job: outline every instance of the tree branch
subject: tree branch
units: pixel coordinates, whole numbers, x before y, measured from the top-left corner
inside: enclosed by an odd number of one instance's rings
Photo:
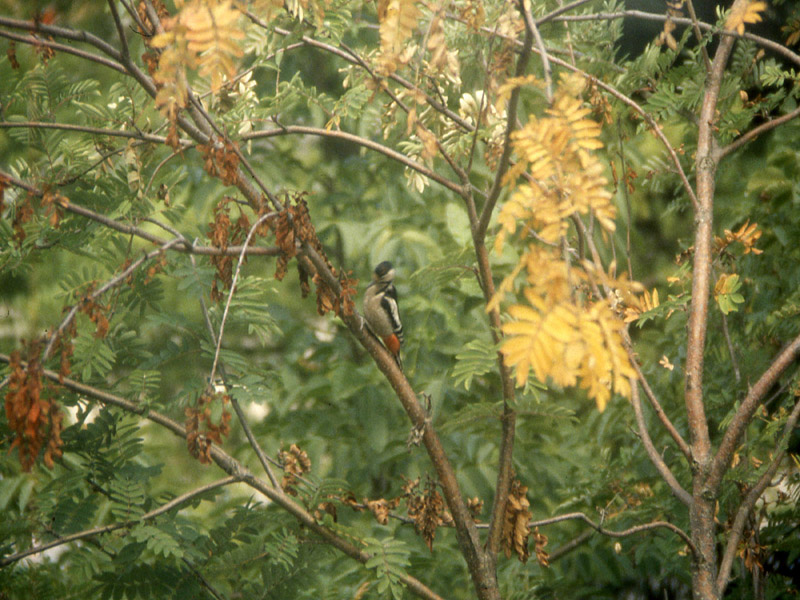
[[[494,572],[484,559],[482,548],[475,523],[464,501],[455,473],[438,435],[430,422],[426,411],[420,404],[416,393],[390,353],[364,326],[364,319],[354,310],[351,315],[343,313],[339,315],[352,334],[369,353],[392,387],[413,425],[423,432],[422,441],[435,470],[447,504],[453,518],[458,543],[474,582],[479,598],[498,598]],[[303,254],[311,263],[326,284],[337,296],[341,294],[341,285],[315,250],[304,243],[302,248]]]
[[[548,104],[551,105],[553,100],[553,87],[551,73],[551,69],[547,51],[537,25],[532,16],[530,6],[530,0],[521,0],[521,10],[526,27],[532,34],[537,46],[542,63],[544,80],[545,80],[545,96]]]
[[[383,145],[368,139],[346,132],[306,126],[285,126],[278,123],[279,128],[253,132],[240,136],[243,141],[286,135],[303,134],[336,138],[354,143],[380,153],[416,171],[461,196],[463,195],[464,191],[462,186],[442,176],[428,168],[414,161],[403,154]]]
[[[124,67],[118,63],[98,55],[45,39],[36,38],[32,34],[28,37],[16,34],[6,31],[0,30],[0,37],[26,44],[39,47],[46,47],[64,53],[73,55],[95,63],[100,64],[123,74],[126,74]],[[5,25],[3,17],[0,17],[0,25]]]
[[[210,456],[220,468],[238,481],[242,481],[268,498],[297,519],[302,524],[319,535],[322,540],[348,556],[362,563],[366,563],[372,557],[352,543],[319,523],[312,515],[279,488],[275,488],[267,482],[256,477],[239,462],[213,443],[210,447]],[[153,410],[115,395],[68,378],[60,378],[59,373],[46,369],[41,369],[44,376],[72,391],[145,418],[163,427],[184,440],[187,434],[185,428],[173,420]],[[414,577],[403,573],[397,577],[416,595],[427,600],[442,600],[442,598]],[[0,363],[10,364],[10,356],[0,353]]]
[[[638,10],[626,10],[612,13],[597,13],[585,15],[558,16],[551,21],[588,21],[611,20],[630,18],[643,20],[664,22],[668,19],[677,24],[688,26],[695,26],[691,18],[669,17],[664,14],[650,13]],[[699,29],[705,31],[713,31],[722,38],[729,37],[750,40],[788,59],[797,65],[800,65],[800,56],[784,46],[767,38],[747,32],[740,34],[734,31],[719,29],[714,25],[697,20],[696,24]]]
[[[126,225],[89,209],[71,202],[62,207],[66,212],[82,216],[119,232],[139,237],[158,246],[165,246],[168,241],[133,225]],[[211,256],[238,256],[242,251],[242,246],[230,246],[225,249],[206,246],[197,246],[188,242],[182,235],[180,241],[168,249],[184,253]],[[20,188],[39,197],[43,196],[43,192],[35,187],[20,180],[5,172],[0,171],[0,178],[4,178],[12,185]],[[280,252],[277,247],[252,247],[247,249],[247,256],[277,256]],[[163,228],[163,224],[155,222]]]
[[[748,491],[745,498],[740,505],[730,529],[726,546],[720,565],[717,581],[717,586],[721,598],[730,579],[730,573],[746,523],[756,503],[770,483],[786,453],[786,446],[791,435],[797,424],[800,417],[800,401],[796,401],[793,409],[784,427],[778,446],[779,450],[775,452],[769,465],[753,487]]]
[[[717,452],[713,458],[709,472],[708,485],[711,490],[717,490],[731,461],[737,445],[751,421],[752,417],[765,395],[778,379],[800,354],[800,334],[782,350],[748,392],[745,398],[741,403],[724,435]]]
[[[692,505],[692,497],[679,483],[661,456],[656,449],[649,435],[642,409],[637,382],[631,378],[631,398],[640,438],[649,458],[658,471],[662,478],[667,484],[678,499],[687,506]]]
[[[759,136],[787,122],[800,116],[800,106],[792,111],[786,114],[768,121],[752,129],[735,140],[726,146],[718,150],[717,156],[720,160],[724,157],[750,142]]]
[[[96,135],[134,139],[146,142],[161,144],[166,144],[166,137],[138,131],[131,131],[101,128],[63,123],[33,121],[21,122],[8,122],[4,121],[0,123],[0,129],[14,128],[43,129],[52,129],[85,133]],[[185,149],[191,146],[192,142],[182,138],[180,141],[183,146],[181,150]]]
[[[502,187],[502,180],[509,166],[511,155],[511,135],[516,126],[520,90],[519,85],[512,90],[508,103],[506,113],[506,128],[503,145],[503,151],[499,160],[493,183],[481,212],[478,227],[473,229],[473,239],[484,239],[493,212],[500,195]],[[526,32],[521,52],[516,64],[515,76],[520,77],[525,73],[530,57],[531,49],[533,42],[533,34],[531,29],[526,25]],[[524,10],[522,6],[526,0],[520,0],[520,10]]]
[[[122,522],[93,528],[67,535],[9,556],[0,559],[0,567],[7,566],[27,557],[41,553],[55,547],[80,540],[104,534],[123,528],[130,527],[138,523],[150,520],[170,511],[191,500],[214,489],[238,482],[240,479],[234,476],[229,476],[195,489],[179,496],[157,508],[137,518]],[[4,356],[0,354],[0,361],[4,360]]]
[[[528,527],[531,528],[544,526],[570,520],[582,520],[599,533],[611,537],[620,538],[651,530],[662,528],[668,529],[680,537],[687,545],[693,555],[696,555],[696,548],[690,537],[683,530],[671,523],[663,521],[656,521],[636,526],[620,531],[616,531],[605,529],[601,524],[597,524],[582,512],[575,512],[541,520],[529,522]]]
[[[683,455],[691,464],[691,449],[669,418],[663,409],[654,392],[650,386],[633,351],[632,342],[626,330],[624,339],[629,358],[637,374],[638,379],[652,408],[663,425],[675,442]]]
[[[715,538],[714,504],[715,494],[706,482],[711,464],[711,447],[708,424],[705,413],[703,385],[705,344],[708,324],[708,312],[713,254],[713,212],[717,166],[717,141],[715,135],[718,100],[726,66],[736,37],[723,37],[717,47],[710,71],[707,76],[702,103],[699,111],[698,138],[695,162],[697,199],[695,215],[694,249],[692,269],[692,284],[686,347],[684,396],[691,444],[693,480],[692,493],[694,500],[689,510],[689,518],[693,539],[696,543],[698,552],[692,574],[693,592],[696,597],[718,598],[715,581],[717,564]],[[732,10],[742,9],[749,0],[735,0]]]

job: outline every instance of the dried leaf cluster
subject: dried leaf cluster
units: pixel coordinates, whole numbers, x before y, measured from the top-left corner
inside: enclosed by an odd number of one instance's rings
[[[186,407],[185,412],[186,417],[187,445],[190,454],[204,464],[211,464],[210,450],[212,443],[221,444],[222,438],[230,433],[230,425],[231,413],[226,409],[230,401],[230,395],[212,392],[209,388],[198,399],[194,407]],[[213,420],[216,415],[217,421]]]
[[[281,450],[278,455],[278,459],[283,469],[284,473],[281,483],[282,489],[291,495],[297,495],[296,487],[298,478],[311,470],[311,462],[306,452],[300,448],[296,444],[292,444],[288,450]]]
[[[320,315],[324,315],[331,311],[340,316],[353,314],[357,280],[351,278],[345,273],[340,274],[328,259],[311,220],[307,202],[301,194],[294,198],[294,203],[287,201],[284,209],[268,221],[275,233],[277,245],[280,251],[276,266],[275,278],[281,281],[286,274],[288,262],[298,254],[298,248],[305,244],[313,250],[326,264],[333,275],[339,278],[341,293],[337,294],[317,272],[309,273],[307,269],[307,263],[297,263],[304,298],[310,292],[309,277],[315,283],[317,294],[317,310]]]
[[[214,247],[225,250],[230,246],[242,244],[246,239],[251,227],[249,220],[244,212],[240,210],[238,219],[231,221],[231,205],[236,203],[231,196],[226,196],[214,207],[214,220],[209,224],[207,229],[210,242]],[[211,292],[211,298],[214,302],[221,300],[223,291],[229,289],[232,284],[234,257],[227,255],[211,256],[211,263],[217,268]]]
[[[512,553],[516,554],[521,562],[527,562],[529,557],[528,540],[530,533],[529,523],[533,514],[529,510],[530,505],[526,495],[528,490],[527,486],[523,486],[520,481],[515,479],[510,488],[504,515],[501,545],[506,557],[510,557]]]
[[[19,350],[12,352],[9,365],[11,370],[5,400],[5,412],[10,429],[15,433],[9,449],[18,448],[20,463],[24,471],[30,471],[40,452],[44,448],[43,461],[48,468],[53,468],[55,459],[60,457],[62,444],[61,436],[63,415],[55,398],[47,398],[47,390],[43,383],[42,366],[40,362],[40,345],[38,341],[32,341],[27,348],[27,364],[23,366]]]

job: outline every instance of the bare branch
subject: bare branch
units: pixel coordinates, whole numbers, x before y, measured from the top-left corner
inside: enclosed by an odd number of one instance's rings
[[[530,0],[522,0],[521,4],[523,16],[526,27],[532,34],[537,46],[542,63],[545,86],[545,94],[548,104],[552,104],[553,98],[553,87],[550,64],[547,51],[537,25],[532,16],[530,8]]]
[[[662,478],[670,488],[675,496],[683,503],[689,507],[692,503],[692,497],[679,483],[656,449],[649,435],[643,413],[641,403],[637,381],[631,379],[631,399],[637,424],[639,435],[646,452],[651,461],[658,471]]]
[[[124,224],[91,210],[71,202],[61,208],[67,212],[82,216],[122,233],[133,235],[141,238],[158,246],[165,246],[168,241],[136,226]],[[178,243],[168,249],[189,254],[216,256],[238,256],[242,250],[242,246],[230,246],[224,250],[220,248],[205,246],[198,246],[191,244],[182,236]],[[0,176],[6,179],[10,184],[25,190],[39,197],[43,196],[43,192],[35,187],[20,180],[7,173],[0,171]],[[252,247],[247,249],[247,255],[266,256],[276,256],[280,253],[277,247]],[[153,220],[160,227],[165,228],[164,224],[159,223]]]
[[[225,326],[230,307],[243,262],[246,255],[246,250],[249,245],[253,235],[258,227],[267,219],[273,216],[276,213],[265,213],[252,225],[245,240],[237,262],[236,269],[231,282],[230,288],[222,316],[218,334],[216,337],[216,346],[209,378],[212,383],[215,378]],[[273,480],[274,476],[269,478]]]
[[[511,92],[506,111],[506,128],[503,145],[503,151],[499,160],[493,183],[482,209],[477,229],[473,227],[473,239],[484,239],[493,212],[500,195],[502,187],[502,180],[509,166],[511,155],[511,135],[516,126],[520,89],[518,85]],[[531,49],[533,42],[533,34],[531,29],[526,26],[526,32],[521,52],[516,64],[515,76],[519,77],[525,73],[530,57]],[[522,5],[526,0],[520,0]]]
[[[354,545],[351,541],[340,536],[317,521],[308,511],[280,489],[253,475],[239,462],[213,443],[210,447],[211,457],[220,468],[231,476],[260,492],[294,517],[310,530],[315,532],[326,543],[361,563],[365,563],[372,557]],[[137,404],[121,397],[68,378],[60,378],[59,373],[44,368],[41,373],[47,378],[75,392],[131,413],[139,415],[163,427],[184,440],[187,434],[185,428],[173,420],[145,406]],[[397,577],[416,595],[427,600],[442,600],[442,598],[414,577],[403,573]],[[10,364],[10,356],[0,353],[0,363]]]
[[[656,521],[632,527],[628,529],[620,531],[616,531],[605,529],[602,525],[596,523],[583,513],[576,512],[536,521],[532,521],[528,524],[529,528],[540,527],[569,520],[582,520],[599,533],[610,537],[621,538],[647,531],[663,528],[670,530],[681,538],[686,543],[692,554],[696,556],[696,549],[694,544],[688,535],[678,527],[671,523],[663,521]]]
[[[730,579],[730,573],[746,523],[756,503],[771,482],[786,453],[786,446],[791,435],[797,424],[800,417],[800,401],[796,401],[793,409],[785,425],[776,450],[773,455],[770,464],[753,487],[748,491],[746,496],[740,505],[730,529],[725,551],[722,558],[717,579],[717,586],[721,598]]]
[[[60,52],[70,54],[110,68],[126,75],[124,67],[117,62],[98,55],[45,39],[37,38],[32,35],[26,36],[16,34],[6,31],[0,30],[0,37],[35,46],[47,47]],[[0,16],[0,25],[5,24]]]
[[[700,30],[699,24],[693,4],[693,0],[687,0],[686,4],[692,24],[693,31],[697,42],[700,47],[704,62],[706,73],[710,72],[712,67],[710,59],[702,38],[702,34]],[[670,18],[670,21],[674,22],[674,18]]]
[[[0,122],[0,129],[15,128],[38,129],[52,129],[85,133],[96,135],[134,139],[146,142],[161,144],[166,144],[166,137],[139,131],[129,131],[125,130],[101,128],[63,123],[31,121],[25,122],[5,122]],[[184,149],[192,145],[190,140],[182,139],[180,141]]]
[[[741,403],[724,435],[717,452],[713,459],[709,473],[708,485],[711,490],[717,490],[734,454],[736,448],[753,415],[764,397],[778,379],[800,354],[800,334],[782,350],[748,392],[745,398]]]
[[[108,0],[108,4],[115,24],[122,48],[121,53],[124,58],[129,58],[130,54],[126,35],[117,8],[115,0]]]
[[[800,106],[792,111],[782,116],[771,119],[764,123],[752,129],[718,151],[717,156],[719,160],[743,146],[763,134],[787,122],[800,116]]]
[[[668,17],[664,14],[651,13],[637,10],[626,10],[612,13],[596,13],[585,15],[560,16],[551,20],[556,21],[588,21],[611,20],[630,18],[643,20],[664,22],[668,18],[674,23],[686,26],[695,26],[690,18]],[[786,58],[797,65],[800,65],[800,56],[784,46],[767,38],[747,32],[740,34],[735,31],[720,29],[713,25],[698,20],[696,26],[703,31],[713,31],[721,37],[729,37],[749,40]]]
[[[212,490],[241,481],[236,476],[228,476],[183,494],[138,518],[118,523],[93,528],[61,537],[41,545],[35,546],[23,551],[0,559],[0,567],[7,566],[27,557],[41,553],[58,546],[108,533],[123,528],[128,528],[138,523],[148,521],[177,508],[189,501]],[[4,357],[0,355],[0,362]]]
[[[454,192],[462,196],[464,192],[462,186],[444,177],[422,165],[410,159],[406,156],[388,147],[368,139],[346,132],[306,126],[286,126],[278,124],[278,128],[269,130],[258,131],[246,134],[241,137],[242,140],[260,139],[284,135],[303,134],[331,137],[348,141],[365,147],[380,153],[414,170]]]
[[[576,0],[561,7],[535,20],[537,26],[553,20],[557,17],[564,13],[572,10],[590,2],[592,0]]]
[[[640,367],[639,363],[632,350],[632,343],[629,336],[626,331],[625,338],[625,343],[631,363],[636,371],[638,380],[641,385],[650,404],[662,424],[673,439],[686,459],[691,462],[691,449],[669,418],[663,409]]]

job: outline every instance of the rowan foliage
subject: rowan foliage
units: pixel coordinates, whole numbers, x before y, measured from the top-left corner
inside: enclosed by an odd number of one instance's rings
[[[57,3],[43,12],[20,2],[0,7],[0,444],[0,587],[3,598],[482,598],[755,597],[777,600],[797,591],[788,568],[797,563],[797,358],[800,354],[799,86],[798,8],[791,3],[738,0],[713,12],[700,2],[675,1],[652,13],[623,2],[347,0],[143,0],[135,3],[110,0],[87,12],[85,3]],[[392,260],[405,332],[403,371],[363,324],[360,299],[376,264]]]

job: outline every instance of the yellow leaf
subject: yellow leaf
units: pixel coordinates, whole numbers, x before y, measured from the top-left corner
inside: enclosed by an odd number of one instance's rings
[[[383,74],[388,74],[396,69],[400,54],[403,50],[405,43],[410,37],[417,24],[420,13],[416,0],[389,0],[387,4],[379,4],[379,28],[381,41],[382,67],[390,70]]]
[[[767,9],[767,4],[759,0],[738,0],[734,5],[725,23],[725,28],[730,31],[737,31],[740,35],[744,34],[745,27],[745,23],[752,24],[760,22],[762,19],[761,13]]]

